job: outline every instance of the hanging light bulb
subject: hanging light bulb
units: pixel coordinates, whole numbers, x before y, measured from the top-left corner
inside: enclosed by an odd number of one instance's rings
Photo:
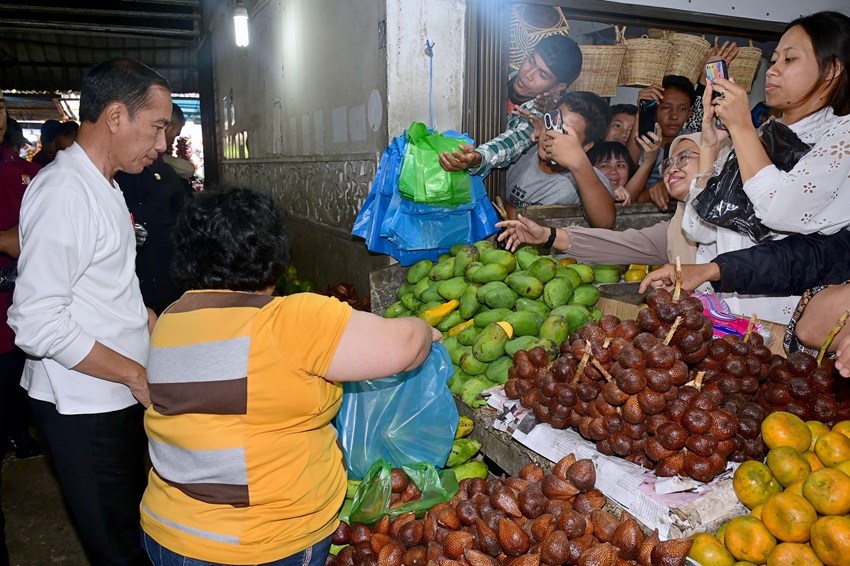
[[[241,2],[237,2],[234,8],[233,15],[235,30],[235,39],[237,47],[247,47],[249,43],[248,16],[248,12],[246,8]]]

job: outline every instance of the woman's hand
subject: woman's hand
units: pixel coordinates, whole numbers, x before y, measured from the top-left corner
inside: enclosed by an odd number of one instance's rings
[[[733,137],[742,128],[748,127],[753,128],[749,104],[749,97],[744,89],[730,80],[718,78],[713,86],[706,88],[706,94],[709,94],[709,88],[721,94],[710,102],[715,115],[720,118],[723,125]]]
[[[739,48],[735,42],[725,41],[722,46],[712,46],[705,62],[706,64],[717,61],[724,60],[728,66],[731,62],[739,54]],[[707,83],[707,79],[705,65],[703,65],[699,82],[705,86]]]
[[[613,192],[614,200],[618,203],[622,205],[627,205],[631,203],[631,196],[629,192],[624,188],[626,187],[616,187]]]
[[[688,291],[692,291],[707,281],[716,281],[720,279],[720,273],[719,266],[713,262],[706,264],[681,265],[682,275],[681,289]],[[672,290],[675,284],[676,268],[675,264],[668,264],[663,267],[651,272],[645,277],[640,286],[639,292],[643,293],[650,287],[654,289],[661,288]]]
[[[538,141],[543,135],[547,131],[542,118],[538,115],[519,107],[514,107],[513,113],[520,116],[530,123],[534,129],[531,139],[532,142]]]
[[[850,335],[837,346],[835,366],[841,376],[846,378],[850,378]]]
[[[714,90],[713,84],[708,83],[702,97],[703,111],[701,146],[711,148],[716,150],[719,146],[729,135],[727,130],[721,130],[716,127],[714,122],[716,117],[715,110],[712,100],[712,94]]]
[[[519,245],[524,243],[533,244],[542,244],[546,242],[550,234],[550,230],[519,214],[517,220],[508,220],[497,223],[495,227],[505,229],[498,237],[498,241],[504,241],[508,250],[514,252]]]

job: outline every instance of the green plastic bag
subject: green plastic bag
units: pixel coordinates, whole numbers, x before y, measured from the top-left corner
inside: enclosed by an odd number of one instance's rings
[[[468,143],[465,139],[446,136],[436,130],[432,132],[422,123],[414,122],[408,129],[406,135],[408,143],[399,179],[399,192],[402,197],[415,202],[451,208],[472,202],[470,180],[468,171],[448,172],[439,165],[439,157],[441,153],[457,150],[461,144]]]
[[[460,490],[454,471],[446,469],[438,472],[432,464],[425,462],[400,467],[422,493],[420,499],[407,502],[390,510],[391,498],[391,466],[386,460],[380,459],[373,464],[354,495],[349,517],[351,522],[370,524],[377,522],[383,515],[389,515],[391,519],[413,510],[419,516],[438,503],[449,501]]]

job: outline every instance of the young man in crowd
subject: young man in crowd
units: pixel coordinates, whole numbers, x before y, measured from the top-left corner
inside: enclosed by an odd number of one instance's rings
[[[582,59],[581,51],[575,41],[565,36],[553,35],[542,39],[509,82],[510,113],[506,130],[495,138],[477,147],[464,144],[458,150],[441,154],[440,159],[441,166],[448,171],[469,170],[470,174],[485,176],[491,169],[505,167],[517,161],[535,142],[532,138],[534,127],[524,118],[518,114],[518,110],[535,113],[535,99],[544,95],[559,98],[558,94],[575,81],[581,71]]]
[[[56,153],[55,140],[55,136],[61,123],[57,120],[50,119],[44,122],[41,127],[40,132],[40,139],[41,149],[33,156],[32,161],[42,167],[50,163],[55,157]]]
[[[626,145],[630,135],[634,127],[638,110],[637,106],[630,104],[615,104],[610,107],[612,117],[602,141],[608,141],[620,143]]]
[[[144,456],[147,444],[143,426],[144,408],[150,404],[146,372],[150,330],[156,317],[145,308],[135,273],[135,236],[131,216],[113,176],[119,171],[138,174],[165,150],[165,129],[171,118],[171,96],[167,80],[151,69],[130,59],[112,59],[89,70],[81,84],[80,114],[81,124],[76,144],[58,153],[53,164],[40,172],[24,195],[19,224],[21,248],[13,304],[9,311],[9,324],[16,333],[16,344],[29,355],[21,384],[28,389],[33,414],[50,448],[70,514],[91,563],[105,565],[142,565],[148,561],[140,546],[139,506],[145,486]]]
[[[638,91],[638,106],[641,100],[654,100],[658,103],[657,110],[657,122],[663,150],[658,153],[656,164],[647,182],[646,188],[638,200],[640,202],[654,202],[663,210],[667,210],[669,197],[663,183],[659,167],[662,160],[667,157],[670,144],[677,136],[692,133],[684,126],[691,115],[693,103],[696,99],[694,85],[685,77],[677,75],[668,75],[664,77],[661,85],[654,84]],[[635,163],[641,163],[641,151],[637,141],[637,128],[633,128],[626,145]]]
[[[515,219],[519,208],[535,205],[582,205],[590,227],[612,228],[616,217],[611,186],[604,174],[593,167],[585,153],[602,138],[611,113],[606,102],[595,94],[588,92],[572,92],[565,94],[558,108],[562,118],[561,131],[543,130],[536,119],[538,143],[537,151],[529,151],[507,170],[507,210],[509,218]]]

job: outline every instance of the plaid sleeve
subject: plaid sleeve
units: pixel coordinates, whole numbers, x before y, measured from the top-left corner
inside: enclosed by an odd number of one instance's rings
[[[482,155],[482,163],[476,167],[469,169],[470,174],[485,176],[491,169],[506,167],[518,160],[534,143],[531,139],[534,129],[528,121],[517,115],[511,114],[508,119],[507,129],[497,137],[477,147],[476,151]],[[537,113],[533,106],[533,100],[523,104],[521,108]]]

